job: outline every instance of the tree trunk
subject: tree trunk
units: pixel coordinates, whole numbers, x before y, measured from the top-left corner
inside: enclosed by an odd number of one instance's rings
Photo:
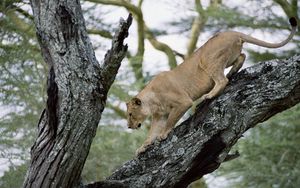
[[[122,44],[132,20],[131,15],[126,21],[121,21],[120,27],[113,39],[112,48],[108,52],[102,65],[98,64],[86,31],[79,1],[65,1],[51,0],[47,1],[31,0],[37,33],[43,56],[49,67],[48,85],[47,92],[48,96],[47,105],[41,116],[38,126],[38,136],[31,150],[31,161],[23,187],[75,187],[80,185],[80,175],[105,104],[108,90],[112,83],[128,47]],[[156,142],[147,149],[145,153],[126,163],[104,181],[86,185],[88,187],[185,187],[195,180],[217,169],[221,163],[230,158],[227,153],[245,131],[279,112],[291,107],[300,101],[300,56],[294,56],[290,60],[265,62],[246,69],[234,76],[220,97],[205,102],[198,107],[195,114],[174,129],[166,140],[160,143]]]
[[[274,60],[267,62],[261,63],[246,69],[233,76],[225,90],[220,96],[214,99],[203,103],[197,107],[195,114],[174,129],[165,141],[154,143],[143,153],[134,159],[126,163],[118,169],[109,177],[104,181],[94,183],[85,186],[90,188],[111,187],[175,187],[182,188],[187,187],[190,183],[215,170],[219,167],[221,163],[231,158],[228,154],[231,148],[243,134],[245,131],[266,120],[277,113],[289,108],[300,102],[300,55],[292,57],[288,60]]]
[[[43,57],[49,67],[49,73],[47,85],[47,95],[48,93],[47,105],[40,118],[38,125],[38,136],[34,144],[31,149],[31,162],[24,183],[23,187],[74,187],[79,186],[80,180],[80,175],[90,148],[92,140],[96,133],[97,126],[104,108],[108,90],[112,83],[119,68],[121,61],[127,52],[127,46],[122,44],[128,33],[128,29],[132,20],[131,14],[126,21],[120,20],[120,27],[113,38],[111,50],[108,51],[102,66],[96,60],[92,46],[87,34],[83,17],[80,5],[80,1],[68,1],[50,0],[46,1],[38,0],[31,0],[37,35],[40,44]]]

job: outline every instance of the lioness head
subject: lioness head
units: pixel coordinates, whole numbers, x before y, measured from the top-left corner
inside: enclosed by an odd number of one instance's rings
[[[147,117],[145,113],[143,113],[143,106],[142,102],[139,98],[133,97],[127,104],[126,102],[127,108],[127,114],[128,128],[135,129],[141,127],[141,124],[146,118]]]

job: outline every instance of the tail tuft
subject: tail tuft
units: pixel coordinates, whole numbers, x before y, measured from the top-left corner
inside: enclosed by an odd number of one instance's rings
[[[297,21],[295,17],[291,17],[289,20],[290,23],[292,27],[296,27],[297,25]]]

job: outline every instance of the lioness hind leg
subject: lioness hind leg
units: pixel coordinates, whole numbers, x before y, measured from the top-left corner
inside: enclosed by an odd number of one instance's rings
[[[175,125],[188,109],[192,106],[193,102],[192,99],[189,98],[185,100],[181,100],[181,103],[171,109],[171,110],[168,117],[167,122],[164,129],[158,139],[160,140],[164,140],[168,135],[171,130],[172,130]]]
[[[234,62],[232,67],[228,74],[227,73],[226,77],[229,78],[234,74],[239,71],[239,70],[242,66],[245,60],[246,56],[245,54],[241,53],[240,55],[235,62]]]
[[[215,84],[212,90],[208,93],[204,95],[200,98],[200,101],[202,101],[206,99],[211,99],[220,94],[225,88],[228,82],[228,78],[226,77],[225,76],[223,72],[219,72],[221,73],[218,75],[213,76],[212,79],[214,80]]]
[[[198,99],[194,101],[192,107],[191,106],[192,113],[195,113],[196,110],[198,105],[203,102],[203,98],[198,98]]]

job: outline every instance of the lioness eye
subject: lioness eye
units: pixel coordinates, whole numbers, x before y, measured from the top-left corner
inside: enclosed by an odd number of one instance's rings
[[[132,113],[129,113],[129,116],[132,116]]]

